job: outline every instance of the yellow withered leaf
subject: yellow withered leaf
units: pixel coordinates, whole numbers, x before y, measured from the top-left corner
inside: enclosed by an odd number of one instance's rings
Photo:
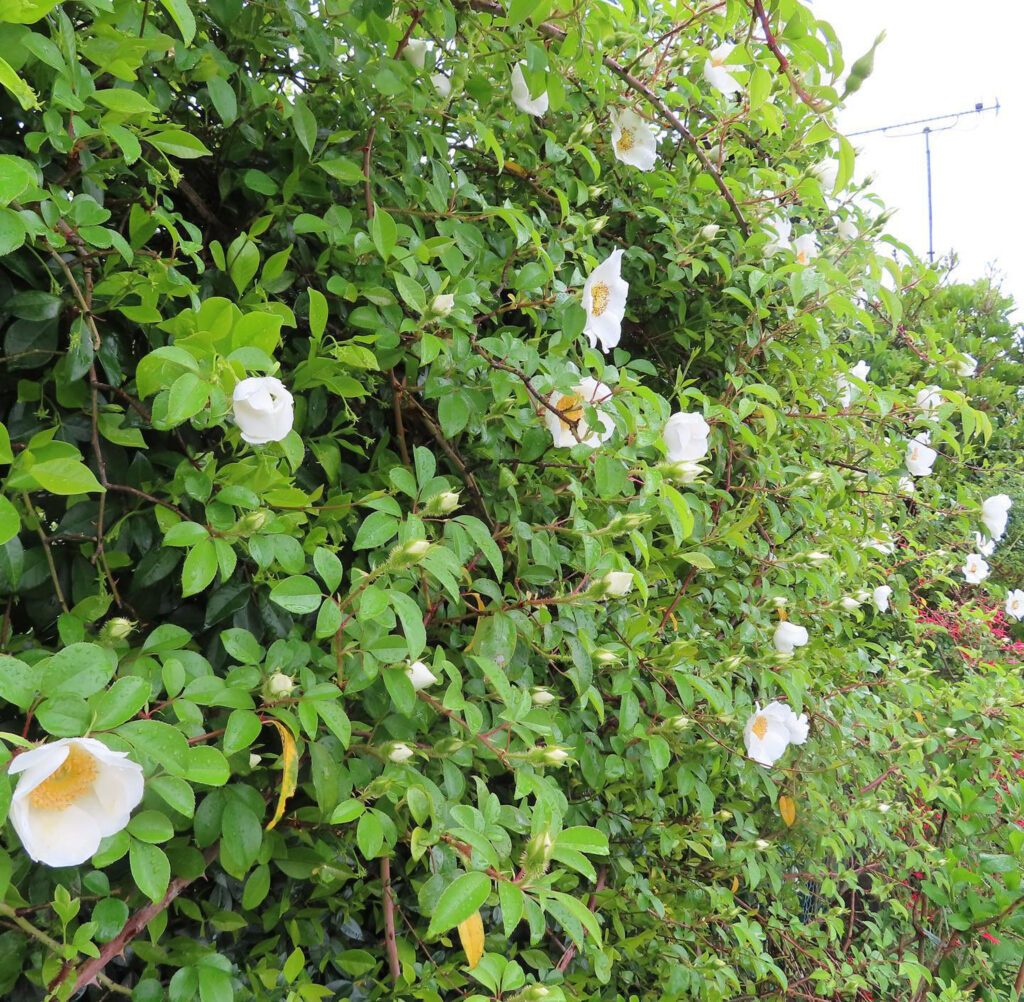
[[[297,786],[298,764],[296,745],[291,733],[285,725],[274,719],[269,720],[279,732],[282,743],[282,771],[281,786],[277,806],[274,814],[267,826],[268,831],[274,828],[283,815],[287,801],[293,794]]]
[[[481,915],[478,911],[457,925],[458,932],[470,969],[474,968],[482,957],[484,950],[484,932]]]
[[[787,826],[792,826],[796,818],[796,805],[794,799],[787,795],[781,795],[778,801],[778,805],[781,816]]]
[[[734,876],[731,887],[731,892],[736,893],[739,887],[739,883],[738,876]]]
[[[924,723],[924,719],[922,714],[917,710],[913,710],[914,714],[918,722],[922,724]]]

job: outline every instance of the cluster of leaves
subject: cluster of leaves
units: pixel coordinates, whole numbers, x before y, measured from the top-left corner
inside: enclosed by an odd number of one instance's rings
[[[146,797],[130,823],[81,868],[51,870],[31,861],[8,825],[0,861],[0,993],[13,1000],[123,993],[141,1002],[410,998],[999,999],[1024,978],[1019,774],[1024,689],[1014,664],[987,647],[950,660],[924,606],[982,620],[1020,576],[1020,349],[1000,296],[987,287],[948,287],[887,234],[871,195],[848,196],[854,152],[830,122],[845,64],[834,33],[798,0],[560,5],[552,0],[443,0],[419,7],[390,1],[5,0],[0,6],[0,608],[0,730],[7,756],[46,739],[94,735],[145,767]],[[230,418],[232,388],[246,375],[277,375],[295,396],[295,429],[278,444],[247,446]],[[619,247],[630,288],[621,343],[608,358],[587,346],[579,291],[592,267]],[[554,448],[544,422],[550,397],[570,396],[582,372],[610,386],[613,435],[598,447]],[[769,770],[744,757],[742,727],[756,704],[779,698],[811,719],[810,740]],[[980,499],[1002,490],[1018,504],[988,583],[966,589],[956,567],[972,546]],[[659,162],[646,174],[618,161],[610,141],[612,112],[633,107],[658,127]],[[701,412],[713,429],[703,471],[666,464],[662,428],[676,410]],[[939,454],[935,476],[902,485],[905,442],[926,427]],[[743,94],[728,100],[701,77],[708,52],[727,40]],[[821,254],[804,264],[765,225],[783,216],[817,238]],[[532,94],[548,91],[548,111],[532,119],[509,101],[510,70],[520,61]],[[780,614],[810,628],[810,644],[784,659],[770,644]],[[842,599],[887,582],[895,591],[889,613],[843,608]],[[838,380],[862,357],[872,370],[847,406]],[[934,419],[915,406],[915,388],[937,383],[945,396]],[[611,598],[599,582],[611,570],[631,573],[633,591]],[[421,659],[440,683],[417,692],[405,669]],[[976,376],[959,376],[963,351],[980,359]],[[833,190],[813,168],[834,162]]]

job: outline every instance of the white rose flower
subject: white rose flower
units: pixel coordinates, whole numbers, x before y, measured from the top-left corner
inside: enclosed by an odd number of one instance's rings
[[[403,742],[395,742],[391,747],[387,754],[389,760],[396,763],[404,763],[413,757],[415,753],[413,749]]]
[[[916,405],[926,418],[934,418],[943,401],[940,388],[936,386],[927,386],[918,391],[916,397]]]
[[[552,393],[548,402],[558,413],[545,408],[544,415],[545,424],[552,435],[556,447],[572,447],[579,442],[593,448],[604,442],[613,434],[614,424],[601,405],[611,399],[612,391],[608,386],[590,377],[583,377],[569,394]],[[587,423],[584,411],[584,404],[592,404],[599,412],[597,427],[592,430]]]
[[[248,377],[237,383],[233,392],[233,416],[240,429],[242,439],[249,444],[258,445],[284,440],[292,428],[294,418],[293,409],[294,401],[292,395],[277,377]]]
[[[442,317],[448,316],[454,308],[455,298],[454,294],[438,294],[433,299],[430,306],[431,312],[436,315]]]
[[[611,139],[615,157],[620,161],[645,172],[653,170],[657,159],[657,138],[654,130],[648,122],[630,109],[624,109],[612,113],[612,134]]]
[[[20,776],[11,800],[9,817],[26,851],[33,860],[54,867],[77,866],[87,861],[98,849],[102,839],[120,832],[127,826],[132,811],[142,799],[144,788],[143,769],[123,752],[112,751],[100,741],[90,738],[63,738],[19,754],[9,764],[8,773]]]
[[[775,234],[775,238],[767,243],[764,248],[764,255],[770,257],[780,250],[788,249],[791,245],[790,240],[792,228],[792,224],[788,217],[772,217],[764,225]]]
[[[936,451],[930,447],[930,434],[925,432],[916,436],[907,446],[905,463],[909,473],[915,477],[927,476],[931,475],[933,466],[938,455]]]
[[[1012,590],[1007,594],[1005,610],[1007,615],[1012,617],[1018,621],[1024,618],[1024,590],[1021,589]]]
[[[703,78],[707,84],[726,96],[743,91],[743,87],[731,74],[724,64],[735,48],[732,44],[724,43],[711,50],[709,56],[705,61],[703,69]]]
[[[716,224],[707,224],[699,231],[702,238],[707,241],[712,241],[722,227]]]
[[[600,580],[604,594],[613,598],[623,597],[631,591],[634,583],[633,575],[629,572],[619,571],[608,571]]]
[[[856,239],[859,235],[859,230],[855,223],[849,219],[841,219],[837,225],[837,232],[840,239],[850,242]]]
[[[849,408],[854,398],[857,389],[850,381],[849,377],[853,377],[862,382],[866,382],[871,366],[863,359],[850,369],[849,375],[840,375],[837,381],[838,395],[838,400],[843,410]]]
[[[958,375],[965,378],[975,375],[977,368],[977,359],[973,356],[965,352],[959,356],[956,366]]]
[[[803,627],[788,621],[782,621],[777,626],[773,635],[773,643],[777,651],[782,654],[792,654],[795,648],[808,644],[809,636],[807,629]]]
[[[443,73],[438,72],[431,75],[429,79],[441,97],[446,98],[450,96],[452,87],[450,79]]]
[[[549,105],[549,96],[546,90],[535,98],[531,97],[528,85],[524,76],[521,63],[517,63],[513,68],[511,74],[511,93],[512,101],[520,111],[535,117],[540,117],[547,112]]]
[[[833,194],[838,179],[839,165],[836,160],[830,158],[819,163],[811,168],[811,173],[820,183],[825,194],[829,195]]]
[[[880,803],[876,806],[880,813],[887,813],[891,809],[891,805],[887,803]]]
[[[854,612],[858,610],[862,603],[856,597],[850,596],[845,596],[840,600],[839,604],[844,611],[850,612]]]
[[[416,661],[407,667],[405,673],[416,692],[438,683],[438,679],[424,662],[420,661]]]
[[[1008,514],[1012,504],[1011,498],[1005,494],[999,494],[987,498],[981,505],[981,519],[993,540],[1000,540],[1005,532],[1008,520]]]
[[[423,70],[425,63],[425,58],[431,44],[426,40],[409,38],[406,43],[402,51],[402,56],[414,66],[418,70]]]
[[[987,578],[990,572],[990,568],[988,564],[980,554],[974,553],[968,555],[964,566],[962,570],[967,583],[977,584]]]
[[[816,239],[813,234],[802,234],[793,241],[793,248],[796,255],[797,262],[802,265],[808,265],[810,261],[817,253],[818,247]]]
[[[599,344],[605,353],[618,345],[621,337],[621,329],[629,287],[628,282],[621,277],[621,261],[624,250],[616,249],[588,275],[582,291],[582,305],[587,315],[584,332],[593,348]]]
[[[671,415],[664,428],[663,436],[667,449],[667,457],[672,462],[697,462],[706,456],[709,448],[708,439],[711,429],[701,414],[689,412],[676,412]]]
[[[974,535],[976,542],[976,548],[978,553],[985,557],[989,557],[994,553],[996,546],[996,540],[987,537],[976,531],[975,530]]]
[[[893,589],[887,585],[883,585],[875,588],[871,595],[872,600],[877,610],[884,613],[889,609],[890,596],[892,595]]]
[[[806,714],[796,715],[789,705],[773,701],[762,710],[757,704],[744,729],[744,739],[747,755],[761,766],[770,767],[781,757],[790,744],[805,744],[809,733],[809,726]]]
[[[913,478],[908,476],[902,476],[898,479],[897,486],[897,490],[904,494],[914,494],[916,491],[916,487]]]

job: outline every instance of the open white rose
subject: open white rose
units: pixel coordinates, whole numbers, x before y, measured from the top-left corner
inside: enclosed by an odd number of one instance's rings
[[[974,535],[976,542],[976,551],[985,557],[989,557],[994,553],[996,546],[996,540],[983,535],[982,533],[975,531]]]
[[[792,222],[786,217],[779,216],[771,218],[764,223],[766,227],[775,234],[775,239],[769,241],[764,248],[764,255],[770,257],[780,250],[788,249],[791,245],[790,240],[792,229]]]
[[[242,439],[249,444],[258,445],[283,440],[292,429],[294,401],[292,395],[277,377],[249,377],[237,383],[233,392],[233,416],[241,432]]]
[[[796,255],[797,264],[805,265],[809,264],[811,259],[817,254],[818,247],[816,239],[813,234],[802,234],[793,241],[793,249]]]
[[[975,374],[977,367],[977,359],[973,356],[965,352],[959,356],[956,366],[958,374],[962,377],[969,377]]]
[[[579,442],[593,448],[605,441],[613,434],[614,424],[601,405],[612,398],[612,391],[608,386],[590,377],[583,377],[568,395],[556,391],[550,395],[549,404],[557,413],[553,413],[551,409],[545,408],[544,413],[545,424],[552,435],[555,447],[572,447]],[[585,404],[592,404],[599,412],[597,427],[592,429],[585,419]]]
[[[811,173],[820,183],[825,194],[829,195],[833,194],[838,179],[839,169],[839,163],[834,159],[830,158],[819,163],[811,168]]]
[[[849,381],[851,376],[865,383],[871,367],[863,358],[850,369],[849,375],[840,375],[837,380],[838,396],[838,401],[843,409],[849,408],[855,395],[856,387]]]
[[[805,744],[809,733],[809,726],[806,714],[796,715],[789,705],[771,701],[763,710],[756,706],[755,712],[748,720],[744,729],[744,739],[747,755],[760,765],[770,767],[782,756],[789,744]]]
[[[802,647],[808,643],[809,635],[807,629],[803,627],[788,621],[781,621],[777,626],[773,635],[773,644],[778,652],[784,654],[792,654],[796,647]]]
[[[605,353],[618,345],[621,337],[621,329],[629,287],[628,282],[621,277],[621,261],[624,250],[618,249],[593,269],[586,280],[582,293],[582,305],[587,315],[584,332],[593,348],[599,344]]]
[[[859,235],[859,231],[857,226],[851,219],[840,219],[837,225],[837,233],[840,238],[845,241],[854,241]]]
[[[424,662],[420,661],[416,661],[407,667],[405,674],[413,686],[414,690],[419,691],[437,683],[438,679]]]
[[[426,56],[431,44],[426,40],[408,38],[402,50],[402,56],[414,66],[418,70],[423,70]]]
[[[143,768],[127,757],[127,753],[112,751],[100,741],[90,738],[63,738],[20,754],[9,764],[8,773],[20,776],[10,804],[10,819],[26,851],[33,860],[55,867],[74,866],[84,863],[98,850],[101,840],[125,829],[132,811],[142,799],[144,789]]]
[[[725,64],[734,49],[732,44],[724,43],[711,50],[708,57],[705,61],[702,75],[707,84],[727,96],[742,91],[743,87],[731,74]]]
[[[916,405],[926,418],[934,418],[943,401],[940,388],[936,386],[927,386],[918,391],[916,397]]]
[[[431,75],[430,80],[438,93],[441,97],[446,98],[450,96],[452,87],[450,78],[443,73],[438,72]]]
[[[676,412],[670,416],[662,433],[667,449],[667,457],[672,462],[697,462],[707,455],[709,447],[708,440],[711,429],[701,414],[689,412]]]
[[[886,612],[889,608],[889,603],[893,590],[889,585],[883,585],[875,588],[872,592],[871,596],[876,609],[880,612]]]
[[[604,594],[614,598],[623,597],[631,591],[634,583],[633,575],[629,572],[619,571],[609,571],[600,579]]]
[[[536,97],[531,97],[528,85],[523,72],[521,63],[517,63],[513,68],[511,74],[511,95],[513,102],[520,111],[538,118],[547,112],[549,104],[549,96],[546,90]]]
[[[622,162],[646,172],[653,169],[657,160],[657,138],[653,128],[647,121],[630,109],[623,109],[612,114],[612,134],[611,139],[615,158]]]
[[[964,566],[962,570],[967,583],[979,583],[989,576],[990,568],[988,564],[980,554],[974,553],[968,555]]]
[[[1018,621],[1024,618],[1024,590],[1021,589],[1012,590],[1007,594],[1005,610],[1007,615],[1012,617]]]
[[[908,443],[905,458],[905,462],[908,472],[915,477],[927,476],[931,475],[933,466],[938,455],[936,451],[930,447],[930,434],[925,432],[916,436],[912,441]]]
[[[999,494],[987,498],[981,505],[981,519],[993,540],[1000,540],[1005,533],[1009,511],[1012,506],[1012,499],[1007,494]]]

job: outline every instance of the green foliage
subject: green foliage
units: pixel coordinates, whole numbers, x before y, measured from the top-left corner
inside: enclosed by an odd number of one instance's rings
[[[0,653],[0,735],[7,758],[48,740],[93,736],[143,767],[146,793],[129,820],[82,866],[51,869],[31,859],[7,823],[0,852],[0,993],[13,1001],[129,993],[137,1001],[436,999],[1006,999],[1022,959],[1019,627],[993,611],[1023,581],[1021,344],[997,289],[949,286],[888,236],[872,195],[850,196],[854,150],[831,123],[845,61],[831,29],[800,2],[714,4],[443,0],[417,8],[389,1],[0,0]],[[585,279],[616,249],[629,287],[621,342],[606,355],[588,344]],[[744,756],[743,724],[764,703],[783,700],[810,720],[810,738],[768,768]],[[967,586],[960,571],[985,497],[1003,491],[1016,502],[989,581]],[[279,378],[295,400],[283,434],[251,435],[233,398],[247,377]],[[655,123],[659,159],[649,173],[623,163],[611,141],[611,114],[630,107]],[[703,415],[711,449],[699,465],[677,462],[662,434],[673,411]],[[907,441],[927,429],[938,455],[933,476],[902,482]],[[744,90],[729,99],[705,81],[704,62],[722,41],[738,42],[725,66]],[[480,911],[487,952],[470,970],[456,928]],[[810,643],[785,656],[771,646],[781,616],[809,628]],[[512,102],[511,70],[519,62],[532,99],[547,91],[548,109],[536,118]],[[607,439],[553,446],[559,411]],[[797,255],[779,229],[783,218],[818,245]],[[914,400],[931,384],[944,395],[931,417]],[[892,587],[888,613],[858,594]],[[611,394],[581,400],[581,374]],[[866,380],[842,381],[860,358],[872,366]],[[0,800],[6,813],[17,777],[3,773]],[[977,375],[959,374],[963,351],[980,359]]]

